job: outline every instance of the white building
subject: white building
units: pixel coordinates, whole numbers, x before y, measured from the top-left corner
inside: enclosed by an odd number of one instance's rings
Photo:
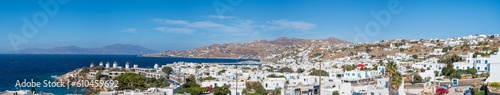
[[[108,62],[106,62],[106,64],[105,68],[109,68],[110,67],[110,63]]]
[[[276,89],[277,88],[282,88],[282,91],[284,87],[285,88],[286,79],[284,78],[266,78],[266,79],[262,81],[262,85],[265,89],[269,91],[272,90]]]
[[[130,69],[129,66],[130,68],[129,62],[126,62],[125,67],[125,69]]]
[[[457,70],[460,69],[465,70],[470,68],[474,68],[479,72],[477,73],[488,72],[490,68],[489,69],[489,64],[491,61],[491,59],[496,59],[491,57],[495,57],[495,55],[490,55],[490,57],[482,57],[481,55],[476,55],[476,57],[473,57],[473,53],[468,53],[465,57],[465,62],[457,62],[453,63],[455,67],[453,68]]]
[[[118,65],[116,61],[114,61],[113,66],[113,68],[118,68]]]
[[[490,59],[491,57],[490,62],[492,63],[489,63],[489,68],[491,69],[488,69],[488,72],[490,72],[490,76],[487,80],[486,82],[500,82],[500,76],[496,75],[498,74],[492,74],[495,73],[490,71],[493,70],[500,70],[500,53],[497,52],[496,54],[492,55],[490,55]],[[499,49],[500,51],[500,48]]]
[[[367,95],[389,95],[389,89],[390,85],[389,82],[389,78],[383,78],[379,79],[376,79],[377,84],[373,87],[369,87],[367,91]]]
[[[419,62],[420,63],[415,63],[410,66],[413,68],[419,69],[423,69],[427,70],[428,69],[433,71],[436,70],[441,71],[442,69],[442,68],[446,67],[446,64],[437,63],[433,63]]]

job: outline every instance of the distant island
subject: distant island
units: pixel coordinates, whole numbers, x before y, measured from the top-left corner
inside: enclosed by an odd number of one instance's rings
[[[7,53],[16,54],[145,54],[154,53],[158,52],[141,46],[136,45],[122,44],[114,44],[112,45],[108,45],[103,47],[97,48],[84,48],[72,45],[68,46],[64,46],[51,48],[47,49],[35,48],[28,48],[20,50],[14,51],[10,51]]]

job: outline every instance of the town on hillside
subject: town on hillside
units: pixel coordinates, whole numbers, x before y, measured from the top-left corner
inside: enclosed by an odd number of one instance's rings
[[[113,86],[99,86],[87,87],[91,90],[86,94],[113,95],[245,95],[446,95],[455,95],[462,94],[469,95],[486,94],[491,95],[500,94],[500,76],[496,76],[492,70],[500,69],[500,56],[499,52],[500,42],[500,34],[487,35],[477,34],[461,37],[442,39],[401,39],[381,41],[370,43],[342,43],[334,44],[319,40],[311,40],[306,44],[291,44],[273,50],[292,49],[288,52],[260,57],[267,60],[255,61],[247,61],[235,63],[201,63],[181,62],[156,64],[151,68],[141,68],[135,63],[100,62],[95,64],[91,63],[89,67],[80,68],[62,76],[58,81],[66,81],[87,80],[91,81],[100,80],[116,80],[117,84]]]

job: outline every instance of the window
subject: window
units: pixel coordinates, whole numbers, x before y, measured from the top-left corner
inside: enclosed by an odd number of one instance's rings
[[[481,61],[479,60],[477,60],[476,63],[481,63]]]
[[[484,67],[484,70],[488,70],[488,67]]]
[[[488,60],[485,60],[485,64],[489,63],[488,62]]]
[[[457,71],[459,68],[459,66],[456,66]]]
[[[467,70],[468,69],[471,67],[467,66]]]
[[[477,67],[477,70],[480,70],[480,67]]]

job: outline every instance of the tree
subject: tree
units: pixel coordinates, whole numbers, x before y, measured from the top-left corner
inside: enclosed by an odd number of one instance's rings
[[[255,85],[254,89],[256,93],[266,94],[267,92],[260,82],[257,82]]]
[[[448,46],[444,48],[443,47],[442,52],[447,52],[453,49],[453,47],[449,46]]]
[[[402,83],[402,75],[398,72],[391,74],[392,76],[390,78],[390,82],[393,89],[398,89],[399,87]]]
[[[162,68],[162,72],[163,72],[168,75],[170,75],[170,73],[174,70],[170,67],[164,67]]]
[[[341,94],[337,91],[335,91],[331,93],[333,94],[331,95],[339,95]]]
[[[243,91],[243,95],[266,95],[267,93],[267,92],[260,82],[246,82],[245,84],[246,88]],[[251,92],[255,92],[253,93],[248,93],[249,91]]]
[[[220,75],[221,75],[221,74],[226,72],[226,70],[221,70],[220,72],[219,70],[217,74]]]
[[[158,79],[157,79],[156,83],[155,81],[156,87],[165,87],[170,86],[170,82],[166,79],[164,78],[160,78]]]
[[[450,65],[447,65],[447,67],[443,67],[442,74],[445,76],[450,76],[454,71],[455,73],[455,69],[453,69],[453,65],[452,64],[450,68]]]
[[[342,70],[349,71],[354,70],[356,67],[357,69],[356,65],[343,65],[340,67],[344,69]]]
[[[323,70],[317,70],[313,68],[309,75],[318,76],[328,76],[329,74],[329,73]]]
[[[392,61],[390,62],[388,62],[386,66],[386,70],[387,68],[386,73],[387,71],[389,75],[391,75],[396,72],[397,68],[397,65]]]
[[[225,84],[221,87],[217,87],[219,86],[214,87],[214,94],[217,95],[226,95],[230,93],[231,92],[229,88],[230,88],[230,86]]]
[[[451,55],[453,56],[449,56],[444,59],[440,60],[439,59],[439,63],[443,63],[447,64],[447,66],[443,68],[442,73],[445,76],[450,76],[455,72],[457,71],[452,67],[454,67],[453,63],[455,62],[462,61],[461,57],[460,57],[456,55]],[[455,76],[456,78],[456,73]]]
[[[200,79],[198,79],[202,82],[206,80],[212,80],[216,79],[211,76],[207,76],[209,77],[205,77]]]
[[[101,72],[97,72],[95,76],[96,81],[97,80],[101,80],[100,79],[102,75]]]
[[[493,35],[488,36],[489,39],[494,39],[496,37]]]
[[[86,67],[84,67],[82,68],[80,73],[86,73],[90,72],[90,69]]]
[[[287,67],[284,67],[278,70],[278,71],[282,73],[285,72],[293,73],[294,72],[291,68]]]
[[[456,71],[456,72],[451,73],[450,75],[450,79],[457,78],[457,79],[461,79],[461,73]]]
[[[192,95],[199,95],[208,90],[207,88],[201,87],[192,87],[190,88],[182,88],[182,89],[177,91],[176,93],[182,94],[183,93],[190,93]]]
[[[207,88],[203,87],[201,87],[198,83],[197,85],[196,80],[194,76],[195,75],[191,75],[186,79],[186,83],[182,86],[182,89],[177,91],[176,93],[190,93],[192,95],[199,95],[204,92],[208,90]]]
[[[118,81],[118,90],[129,90],[142,89],[146,89],[145,81],[146,81],[145,77],[146,76],[133,73],[127,73],[120,75],[113,79]]]
[[[186,80],[186,82],[195,82],[196,84],[196,79],[194,75],[192,74],[190,74]]]
[[[387,71],[386,71],[389,76],[390,74],[390,82],[393,89],[398,89],[399,87],[402,83],[402,77],[401,73],[397,72],[397,64],[396,64],[392,61],[390,62],[388,62],[386,66]]]
[[[437,78],[439,75],[439,71],[435,70],[434,73]]]
[[[170,83],[164,78],[158,78],[160,79],[152,78],[147,78],[146,81],[147,87],[166,87],[170,85]]]
[[[95,66],[89,69],[94,70],[105,70],[105,68],[104,67],[99,65],[100,66]]]
[[[386,66],[384,65],[382,60],[379,60],[378,65],[381,66]]]
[[[286,77],[282,75],[278,76],[274,74],[270,74],[266,76],[269,78],[284,78]]]
[[[480,74],[480,77],[489,77],[490,73],[489,75],[489,72],[484,73]]]
[[[271,91],[271,95],[280,95],[281,93],[281,88],[277,88]]]
[[[296,72],[299,73],[303,73],[305,70],[303,68],[299,68],[299,70],[298,68]]]
[[[412,56],[413,59],[417,59],[418,57],[419,56],[415,54],[413,55]]]
[[[477,74],[477,69],[473,68],[470,68],[466,70],[467,73],[472,75],[474,79],[475,78],[478,76],[476,76]]]
[[[413,77],[413,79],[415,83],[419,83],[423,82],[423,78],[418,74],[415,74]]]

